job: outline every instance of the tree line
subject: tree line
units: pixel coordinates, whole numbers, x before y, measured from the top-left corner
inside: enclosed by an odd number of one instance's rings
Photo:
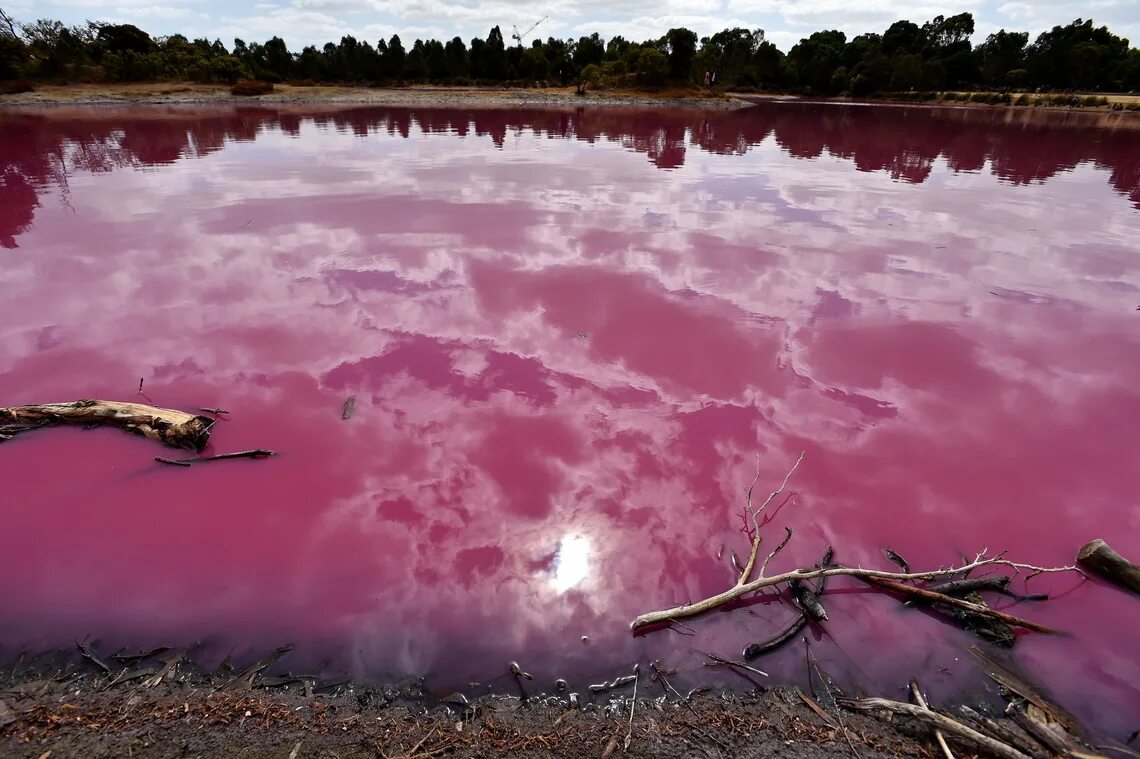
[[[882,32],[851,37],[838,30],[816,31],[783,54],[760,30],[733,28],[702,38],[687,28],[673,28],[660,38],[636,43],[618,35],[606,41],[597,33],[575,39],[546,38],[507,46],[498,25],[484,39],[416,40],[408,48],[398,34],[372,43],[347,34],[338,42],[291,51],[279,36],[262,43],[235,39],[230,48],[219,40],[190,39],[178,34],[155,38],[134,25],[91,22],[73,27],[47,18],[20,24],[0,8],[0,80],[24,79],[69,82],[140,82],[165,80],[231,84],[240,79],[306,83],[327,82],[379,85],[409,83],[518,85],[590,83],[594,86],[650,87],[704,85],[706,72],[715,73],[717,87],[832,95],[868,96],[878,92],[935,91],[962,89],[1076,91],[1132,91],[1140,89],[1140,51],[1105,27],[1083,18],[1042,33],[1031,43],[1029,33],[1001,30],[973,46],[974,20],[970,13],[936,17],[921,24],[901,19]]]

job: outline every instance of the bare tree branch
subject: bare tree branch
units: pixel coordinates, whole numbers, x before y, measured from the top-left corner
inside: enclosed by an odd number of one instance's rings
[[[19,37],[16,27],[16,23],[12,17],[2,8],[0,8],[0,36],[10,36],[15,39]]]
[[[769,577],[764,575],[768,561],[780,551],[791,537],[790,529],[781,544],[765,559],[760,568],[759,577],[750,579],[756,565],[760,541],[758,516],[771,501],[785,489],[790,479],[806,455],[802,453],[776,490],[771,493],[758,509],[752,506],[752,495],[757,479],[746,490],[746,510],[754,529],[751,554],[737,582],[727,590],[697,602],[642,614],[632,621],[630,629],[635,632],[644,628],[699,615],[762,589],[795,580],[806,580],[836,576],[849,576],[866,580],[909,581],[940,579],[989,567],[1003,567],[1017,573],[1021,570],[1029,571],[1031,577],[1047,573],[1073,572],[1085,576],[1077,566],[1043,567],[1007,560],[1004,552],[990,555],[987,547],[978,552],[972,561],[965,560],[959,565],[921,572],[906,571],[902,572],[828,565],[797,569]],[[1045,632],[1054,632],[1041,625],[997,612],[991,609],[945,597],[950,602],[981,614],[996,616],[1000,613],[1005,621],[1029,629]]]
[[[802,452],[785,476],[779,488],[772,492],[768,496],[758,509],[753,509],[752,494],[760,474],[759,457],[757,461],[757,472],[753,482],[746,492],[746,509],[752,521],[752,545],[749,558],[738,582],[738,586],[749,581],[758,556],[761,539],[759,528],[758,516],[771,502],[778,495],[785,489],[791,477],[805,457],[806,453]]]

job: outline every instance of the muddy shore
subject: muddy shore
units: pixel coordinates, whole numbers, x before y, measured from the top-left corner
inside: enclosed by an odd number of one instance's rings
[[[818,712],[793,688],[759,689],[751,693],[671,692],[667,678],[640,676],[635,700],[631,685],[606,694],[555,694],[526,682],[521,691],[468,700],[459,694],[430,694],[415,677],[385,686],[366,687],[345,681],[288,681],[289,677],[242,676],[241,671],[206,672],[182,660],[156,681],[165,668],[161,656],[127,664],[109,659],[110,673],[85,660],[64,662],[56,655],[53,663],[13,669],[0,691],[0,757],[242,757],[259,758],[441,756],[679,756],[818,757],[857,754],[866,757],[934,757],[934,748],[919,732],[908,732],[865,715],[823,707],[828,695],[811,700]]]
[[[289,651],[283,647],[254,662],[224,662],[213,671],[200,667],[182,650],[160,649],[146,653],[105,655],[82,646],[82,651],[56,651],[7,663],[0,684],[0,756],[36,759],[67,757],[225,757],[272,758],[337,757],[619,756],[800,757],[940,757],[934,726],[925,718],[852,708],[844,697],[867,695],[847,693],[821,669],[810,687],[754,685],[751,690],[677,689],[675,673],[656,664],[635,669],[635,676],[615,679],[606,689],[575,693],[560,681],[544,685],[519,671],[484,696],[432,692],[418,676],[374,685],[288,672],[277,659]],[[1002,712],[999,698],[967,707],[957,704],[929,704],[960,723],[1001,735],[1011,753],[989,752],[944,732],[949,744],[966,755],[1047,756],[1050,750]],[[1088,740],[1087,744],[1134,754],[1127,745],[1104,738]],[[1075,740],[1063,729],[1058,739]]]

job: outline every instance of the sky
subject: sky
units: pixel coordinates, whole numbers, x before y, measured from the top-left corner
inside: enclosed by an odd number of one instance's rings
[[[132,23],[157,36],[180,33],[190,37],[221,38],[229,47],[235,37],[261,42],[274,35],[282,37],[291,49],[338,40],[347,34],[372,42],[398,33],[406,45],[418,38],[447,40],[457,35],[467,41],[476,36],[485,38],[491,27],[498,24],[509,44],[514,26],[524,31],[545,17],[531,36],[577,37],[597,32],[607,39],[618,34],[635,41],[656,38],[672,27],[687,27],[702,37],[733,26],[765,30],[768,39],[785,51],[812,32],[824,29],[839,29],[851,36],[866,32],[882,32],[894,21],[905,18],[920,23],[937,15],[973,12],[976,24],[975,43],[1001,28],[1037,33],[1079,18],[1092,18],[1137,45],[1140,40],[1140,5],[1134,0],[1088,0],[1082,3],[1054,0],[958,0],[951,6],[932,0],[627,0],[619,4],[606,0],[333,0],[167,0],[163,3],[141,0],[5,0],[4,7],[18,19],[57,18],[69,24],[92,20]]]

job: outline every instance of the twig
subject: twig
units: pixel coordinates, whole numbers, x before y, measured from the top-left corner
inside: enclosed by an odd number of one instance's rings
[[[632,738],[632,728],[637,696],[637,692],[639,681],[640,664],[636,664],[634,668],[634,686],[633,695],[631,701],[631,709],[626,737],[624,741],[623,750],[628,751]]]
[[[722,665],[736,667],[764,677],[769,677],[768,673],[755,668],[748,665],[743,662],[727,659],[711,653],[706,652],[704,655],[717,665]],[[706,661],[702,666],[710,666]]]
[[[216,415],[229,415],[230,411],[218,408],[202,407],[200,411]]]
[[[921,692],[918,684],[915,679],[910,679],[909,686],[911,691],[917,703],[921,708],[929,710],[929,707]],[[955,759],[954,755],[950,749],[941,730],[936,727],[934,733],[936,740],[947,759]]]
[[[982,615],[998,619],[1008,624],[1037,632],[1049,634],[1059,632],[1054,629],[1041,624],[1022,619],[1013,615],[965,600],[885,579],[874,577],[859,577],[865,582],[888,590],[916,596],[926,600],[960,608]]]
[[[83,657],[89,660],[105,673],[111,673],[111,667],[97,657],[91,649],[84,643],[77,642],[76,646],[81,653]]]
[[[752,503],[752,493],[760,475],[759,456],[757,460],[757,472],[752,484],[748,488],[746,494],[746,509],[751,519],[753,532],[751,549],[749,558],[737,584],[737,588],[748,582],[757,560],[761,538],[759,531],[758,515],[768,506],[771,501],[785,489],[791,477],[805,457],[806,453],[802,452],[785,476],[781,484],[775,491],[771,492],[758,509],[754,509]]]
[[[767,567],[771,559],[783,549],[791,539],[793,532],[790,528],[785,527],[786,533],[782,541],[777,545],[775,549],[768,554],[763,561],[759,573],[759,577],[764,577],[766,573]]]
[[[888,559],[903,569],[904,572],[910,572],[910,565],[904,558],[890,548],[885,548],[884,552]]]
[[[856,757],[860,756],[854,745],[843,720],[838,701],[829,684],[830,678],[823,671],[811,650],[809,641],[805,636],[805,657],[814,668],[826,693],[831,700],[832,705],[836,712],[836,716],[842,731],[852,753]],[[839,690],[838,685],[835,690]]]
[[[201,463],[213,461],[242,458],[262,459],[276,455],[275,451],[264,449],[255,449],[251,450],[220,454],[202,457],[194,457],[178,459],[169,459],[161,457],[155,457],[155,461],[162,463],[183,466],[189,466],[195,463]]]
[[[794,690],[803,703],[807,706],[830,728],[836,727],[827,713],[814,699],[804,692],[797,686]]]
[[[870,698],[854,699],[844,698],[837,701],[844,707],[859,711],[886,711],[916,718],[929,724],[940,728],[975,746],[1004,759],[1030,759],[1027,755],[1015,748],[994,739],[940,713],[914,705],[881,698]]]

